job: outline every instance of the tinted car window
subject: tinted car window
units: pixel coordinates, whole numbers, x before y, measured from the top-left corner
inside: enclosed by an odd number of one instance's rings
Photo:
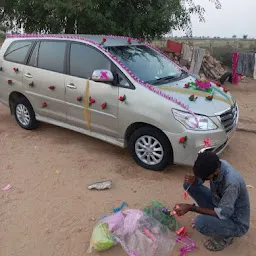
[[[24,63],[26,57],[28,53],[30,47],[32,43],[32,41],[31,41],[25,40],[27,41],[17,41],[11,44],[9,48],[7,50],[4,56],[5,58],[5,60],[20,63]]]
[[[108,59],[101,53],[97,50],[91,47],[80,44],[73,43],[71,44],[70,61],[70,75],[83,78],[87,78],[91,77],[94,70],[101,69],[105,69],[110,70],[111,66],[111,63],[109,59]]]
[[[38,58],[38,67],[42,69],[44,69],[56,72],[63,73],[64,69],[64,63],[66,46],[66,42],[58,41],[41,41],[40,44]]]
[[[31,55],[28,65],[35,67],[37,67],[37,65],[38,55],[40,42],[37,42],[37,43]]]

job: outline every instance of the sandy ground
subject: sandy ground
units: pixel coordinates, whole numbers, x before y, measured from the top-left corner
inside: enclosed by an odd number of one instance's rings
[[[0,256],[85,256],[88,247],[92,229],[98,218],[108,214],[123,201],[128,201],[130,208],[141,208],[151,200],[160,200],[172,208],[176,202],[182,201],[182,186],[183,176],[190,168],[178,166],[170,166],[164,173],[155,173],[144,170],[137,166],[130,157],[127,151],[71,131],[45,124],[41,124],[39,129],[31,132],[21,129],[10,115],[7,108],[0,106],[0,182],[1,188],[11,183],[12,188],[7,191],[0,191]],[[251,228],[249,233],[241,239],[236,240],[234,244],[218,255],[246,256],[255,255],[256,245],[255,233],[256,229],[256,177],[255,171],[256,135],[252,133],[238,131],[222,157],[227,160],[242,173],[247,183],[253,185],[255,189],[249,189],[251,201]],[[256,123],[256,83],[242,83],[238,86],[229,85],[240,105],[242,123],[250,125]],[[182,224],[189,226],[189,235],[196,241],[198,249],[189,255],[207,256],[213,254],[205,250],[202,243],[204,238],[190,227],[191,220],[194,216],[190,214],[181,219]],[[88,191],[87,185],[103,179],[113,179],[113,189],[106,191]],[[106,256],[122,256],[126,255],[119,246],[101,255]],[[179,246],[177,245],[172,255],[179,255]]]

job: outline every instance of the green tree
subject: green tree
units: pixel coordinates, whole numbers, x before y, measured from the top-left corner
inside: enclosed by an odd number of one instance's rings
[[[202,6],[194,4],[193,0],[74,0],[70,1],[66,0],[6,0],[6,5],[4,9],[0,14],[0,22],[4,23],[9,29],[24,27],[26,32],[53,33],[75,33],[127,35],[127,36],[140,37],[151,39],[159,37],[167,33],[172,29],[182,29],[191,35],[191,15],[198,15],[200,21],[204,21],[204,15],[205,11]],[[214,3],[216,8],[222,8],[218,0],[208,0]]]

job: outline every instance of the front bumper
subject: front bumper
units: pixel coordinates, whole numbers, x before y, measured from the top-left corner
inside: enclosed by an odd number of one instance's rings
[[[210,147],[207,147],[207,151],[208,150],[214,151],[218,155],[222,153],[228,145],[233,137],[235,133],[237,127],[238,121],[237,117],[237,121],[232,131],[227,134],[224,129],[220,129],[212,131],[199,132],[191,130],[187,130],[182,133],[174,134],[169,132],[165,132],[170,141],[172,145],[173,151],[173,160],[175,164],[179,164],[192,166],[194,163],[200,151],[205,148],[205,139],[210,139]],[[180,138],[186,136],[187,136],[187,142],[185,147],[179,143]]]

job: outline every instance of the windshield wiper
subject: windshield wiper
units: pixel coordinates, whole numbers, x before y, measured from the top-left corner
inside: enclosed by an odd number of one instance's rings
[[[184,77],[182,76],[187,77],[188,76],[188,72],[183,69],[181,69],[181,73],[180,78]]]
[[[178,78],[175,76],[164,76],[166,77],[162,77],[157,79],[151,82],[155,85],[158,84],[160,84],[158,83],[169,81],[175,78]]]

